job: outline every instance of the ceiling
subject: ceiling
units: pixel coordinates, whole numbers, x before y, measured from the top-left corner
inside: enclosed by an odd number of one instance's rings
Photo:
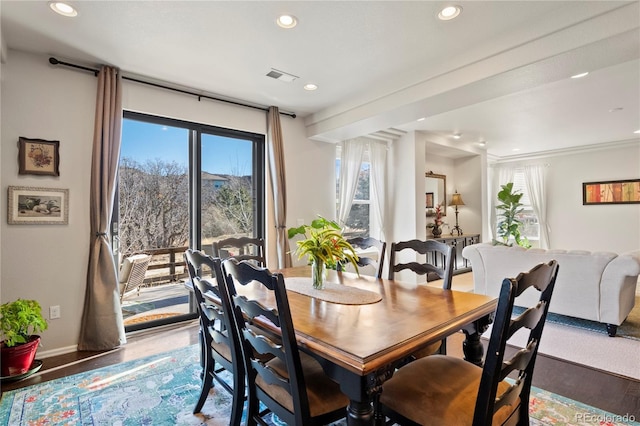
[[[640,142],[640,88],[640,1],[458,1],[464,11],[455,21],[439,21],[436,15],[445,2],[429,1],[72,1],[79,14],[74,19],[52,13],[46,1],[0,1],[0,12],[4,61],[11,61],[11,49],[53,56],[60,60],[91,67],[106,63],[120,68],[124,74],[262,106],[275,105],[304,121],[309,138],[332,142],[365,135],[391,140],[411,130],[452,157],[486,148],[490,158],[501,160],[554,150],[567,150],[586,145]],[[298,17],[298,26],[287,31],[275,25],[276,17],[284,12]],[[273,68],[300,77],[288,83],[265,76]],[[311,82],[319,85],[317,91],[305,91],[303,85]],[[582,79],[568,78],[583,70],[591,73]]]

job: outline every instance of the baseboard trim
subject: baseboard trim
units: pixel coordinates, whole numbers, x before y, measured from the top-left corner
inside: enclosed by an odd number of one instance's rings
[[[78,345],[72,345],[70,346],[64,347],[43,351],[38,350],[37,355],[37,359],[45,358],[72,353],[78,351]]]

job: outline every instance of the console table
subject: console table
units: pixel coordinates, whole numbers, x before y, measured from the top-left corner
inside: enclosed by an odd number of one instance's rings
[[[468,260],[464,258],[461,254],[463,248],[469,245],[480,243],[480,234],[464,234],[457,236],[443,235],[439,237],[434,237],[428,234],[427,238],[442,242],[452,247],[453,261],[453,275],[471,271],[471,266]],[[434,258],[433,261],[436,266],[440,259]]]

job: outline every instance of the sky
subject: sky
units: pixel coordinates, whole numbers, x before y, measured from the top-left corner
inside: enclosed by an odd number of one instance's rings
[[[121,157],[129,157],[140,163],[144,163],[148,160],[160,159],[169,162],[173,161],[188,166],[189,158],[188,148],[189,130],[127,119],[123,119]],[[202,148],[202,170],[216,174],[239,175],[249,175],[252,171],[252,142],[250,141],[210,135],[203,135]]]

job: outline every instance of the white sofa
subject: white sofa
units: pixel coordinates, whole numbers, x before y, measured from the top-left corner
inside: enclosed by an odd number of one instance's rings
[[[466,246],[462,252],[463,257],[470,261],[473,273],[474,285],[474,292],[494,296],[498,296],[502,279],[514,277],[519,273],[530,269],[537,264],[554,259],[558,261],[559,267],[558,275],[550,307],[550,312],[604,323],[610,336],[615,336],[618,327],[625,319],[634,306],[636,287],[640,270],[640,250],[619,255],[608,252],[595,252],[572,250],[525,249],[519,246],[511,247],[483,243]],[[516,305],[526,306],[535,303],[532,292],[527,291],[516,299]]]

